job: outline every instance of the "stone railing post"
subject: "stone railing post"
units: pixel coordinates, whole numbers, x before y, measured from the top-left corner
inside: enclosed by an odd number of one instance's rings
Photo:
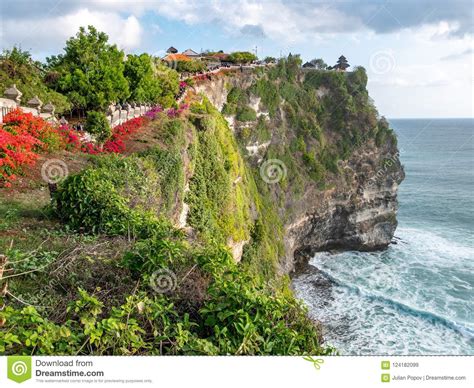
[[[116,108],[115,104],[110,104],[107,110],[106,116],[108,120],[111,127],[113,127],[114,111],[115,113]]]
[[[129,103],[125,103],[123,106],[123,108],[126,112],[126,116],[125,121],[129,120],[130,116],[131,109],[131,105]]]
[[[22,93],[16,88],[16,84],[14,84],[9,88],[7,88],[4,92],[4,96],[8,99],[13,100],[18,106],[20,105]]]
[[[41,111],[40,116],[46,120],[49,120],[56,121],[54,114],[55,110],[55,106],[53,105],[51,101],[42,107]]]
[[[40,115],[41,111],[41,108],[43,104],[41,100],[35,95],[34,97],[27,102],[27,107],[31,108],[36,111],[36,115]]]

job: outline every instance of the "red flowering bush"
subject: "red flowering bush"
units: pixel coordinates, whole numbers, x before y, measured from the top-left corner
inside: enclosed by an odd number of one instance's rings
[[[24,166],[33,165],[38,157],[38,153],[42,151],[60,149],[66,144],[60,133],[50,124],[40,117],[34,116],[30,113],[26,113],[16,108],[14,111],[8,113],[3,119],[3,123],[0,129],[0,184],[10,186],[12,181],[16,178],[16,174],[21,173]]]
[[[125,146],[124,141],[128,138],[134,133],[135,133],[149,121],[149,119],[144,117],[137,117],[129,120],[117,126],[112,129],[112,135],[110,139],[104,143],[103,147],[101,148],[91,143],[87,143],[82,146],[82,151],[91,154],[97,154],[102,152],[111,153],[123,153],[125,150]]]
[[[61,136],[63,139],[64,144],[66,144],[66,149],[72,151],[76,150],[80,150],[82,148],[82,144],[79,136],[76,131],[71,128],[66,124],[67,125],[62,125],[58,128],[58,132]]]
[[[15,174],[21,172],[22,166],[34,164],[38,156],[33,150],[43,144],[38,139],[26,133],[13,133],[3,127],[0,130],[0,183],[8,187],[10,186],[12,181],[16,178]]]

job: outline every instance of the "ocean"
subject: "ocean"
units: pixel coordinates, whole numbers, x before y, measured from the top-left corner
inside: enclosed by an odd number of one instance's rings
[[[401,161],[405,169],[406,177],[399,188],[398,226],[393,243],[386,251],[367,253],[349,251],[341,253],[320,252],[311,259],[307,270],[292,281],[297,295],[308,306],[311,316],[322,323],[326,343],[335,346],[341,355],[474,355],[474,119],[391,119],[390,123],[397,133]]]

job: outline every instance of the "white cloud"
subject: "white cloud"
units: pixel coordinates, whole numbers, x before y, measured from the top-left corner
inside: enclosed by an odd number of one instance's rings
[[[64,45],[65,40],[77,33],[78,29],[82,26],[93,25],[101,31],[106,32],[109,36],[109,40],[125,50],[130,51],[140,46],[143,30],[137,17],[133,15],[124,18],[118,14],[112,12],[94,11],[87,9],[81,9],[59,17],[49,17],[42,19],[12,19],[4,20],[2,37],[3,45],[7,47],[14,45],[20,45],[26,49],[30,49],[34,52],[41,52],[42,48],[47,47],[52,51],[59,51]]]
[[[179,20],[191,25],[201,23],[218,23],[228,33],[232,34],[248,25],[259,26],[266,36],[272,39],[288,43],[293,42],[302,42],[309,38],[316,39],[322,34],[361,25],[357,20],[349,15],[344,14],[332,7],[330,3],[319,3],[309,4],[306,9],[296,8],[280,0],[276,0],[269,2],[257,2],[245,0],[241,1],[193,1],[169,0],[152,5],[152,9],[158,13],[174,20]]]

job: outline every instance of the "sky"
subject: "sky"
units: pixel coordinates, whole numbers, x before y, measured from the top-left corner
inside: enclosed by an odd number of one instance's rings
[[[256,51],[259,57],[300,54],[304,61],[321,58],[332,66],[343,53],[352,66],[365,66],[369,78],[368,89],[380,114],[390,118],[473,117],[474,47],[473,39],[474,7],[472,0],[323,0],[259,0],[164,0],[84,0],[1,0],[0,39],[2,50],[17,45],[31,52],[34,59],[43,60],[48,56],[62,52],[66,39],[76,34],[80,26],[93,25],[108,34],[110,40],[129,53],[145,52],[162,56],[170,45],[181,51],[190,48],[195,50]]]

